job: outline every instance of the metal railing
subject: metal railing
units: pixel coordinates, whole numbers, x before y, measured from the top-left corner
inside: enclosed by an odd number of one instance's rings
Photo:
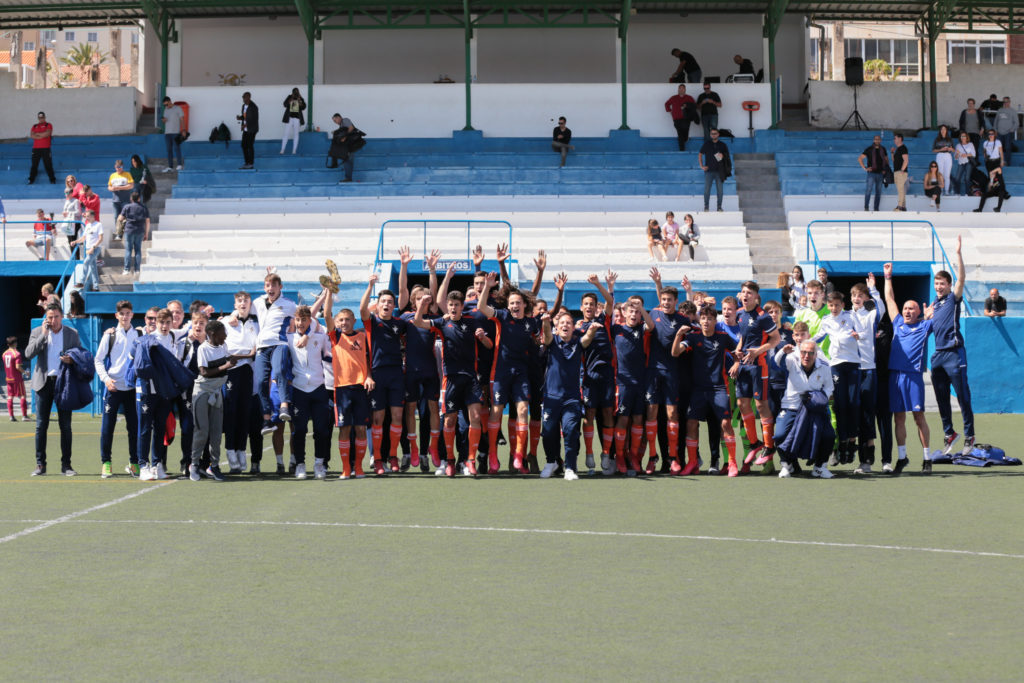
[[[512,226],[508,221],[502,220],[448,219],[395,219],[386,221],[381,224],[374,266],[374,271],[378,271],[380,265],[384,260],[384,242],[385,230],[389,225],[408,224],[422,225],[422,252],[425,257],[428,253],[428,225],[464,225],[466,234],[466,259],[472,259],[473,242],[472,231],[473,225],[503,225],[507,227],[507,236],[506,243],[511,253],[512,243]]]
[[[75,245],[70,248],[69,259],[50,259],[64,262],[65,266],[61,274],[54,292],[61,297],[75,266],[81,261],[78,257],[81,245]],[[62,220],[50,220],[7,220],[0,223],[2,229],[3,251],[3,261],[7,261],[6,229],[8,224],[17,225],[41,223],[51,225],[56,225],[66,222]],[[60,231],[50,234],[55,243],[51,247],[51,253],[56,244],[56,240],[67,235]]]

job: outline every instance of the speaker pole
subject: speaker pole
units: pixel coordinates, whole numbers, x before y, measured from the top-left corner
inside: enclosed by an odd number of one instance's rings
[[[858,86],[853,86],[854,90],[854,109],[843,125],[840,130],[845,130],[852,120],[855,130],[868,130],[868,126],[859,112],[857,99],[858,93]]]

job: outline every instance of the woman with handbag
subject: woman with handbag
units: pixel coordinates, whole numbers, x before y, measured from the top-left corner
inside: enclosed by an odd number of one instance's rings
[[[300,127],[305,124],[303,112],[306,108],[306,104],[296,86],[284,101],[284,115],[282,121],[285,125],[281,145],[280,154],[284,155],[288,140],[292,139],[292,155],[296,154],[299,140]]]
[[[78,237],[81,225],[81,206],[79,201],[74,195],[73,187],[66,187],[64,191],[65,198],[62,213],[62,220],[58,226],[67,237],[70,246]]]
[[[133,179],[135,185],[136,191],[140,192],[141,197],[144,204],[148,202],[156,190],[155,181],[148,167],[137,153],[131,156],[129,172]]]

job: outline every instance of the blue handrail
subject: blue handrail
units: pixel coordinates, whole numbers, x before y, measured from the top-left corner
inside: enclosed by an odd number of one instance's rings
[[[383,222],[381,226],[374,266],[376,272],[384,258],[384,233],[387,226],[393,224],[421,224],[423,228],[423,255],[428,254],[427,240],[428,224],[464,224],[466,228],[466,259],[472,258],[472,226],[475,224],[506,225],[508,230],[507,244],[511,253],[512,245],[512,226],[507,220],[459,219],[391,219]]]

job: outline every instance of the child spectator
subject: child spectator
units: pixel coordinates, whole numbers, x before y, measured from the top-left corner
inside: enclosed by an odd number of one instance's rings
[[[17,337],[11,336],[6,339],[8,349],[3,354],[3,360],[6,378],[7,410],[11,422],[17,422],[13,410],[13,398],[20,398],[22,421],[28,421],[27,414],[27,399],[24,381],[24,359],[18,348]]]
[[[39,260],[49,260],[50,254],[53,244],[56,231],[53,222],[48,220],[43,209],[39,208],[36,213],[36,221],[33,225],[33,239],[26,241],[26,245],[32,253],[36,255]],[[40,252],[39,247],[44,249]]]
[[[654,249],[658,249],[662,260],[666,260],[667,256],[662,231],[656,219],[650,219],[648,223],[646,235],[647,235],[648,248],[651,260],[655,260]]]
[[[199,371],[193,387],[192,406],[194,421],[191,462],[189,466],[189,478],[193,481],[200,480],[199,465],[205,449],[209,446],[210,470],[215,481],[223,480],[219,470],[221,437],[223,422],[223,397],[221,389],[226,384],[228,371],[234,367],[236,358],[228,355],[225,344],[226,334],[224,325],[219,321],[209,321],[206,326],[206,340],[202,342],[197,351],[197,364]]]

